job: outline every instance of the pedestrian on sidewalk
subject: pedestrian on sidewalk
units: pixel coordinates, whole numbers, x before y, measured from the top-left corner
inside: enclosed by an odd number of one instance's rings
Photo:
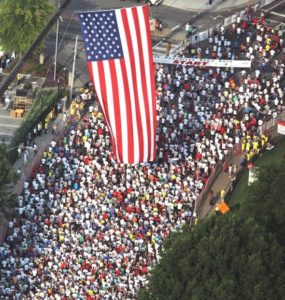
[[[49,122],[47,117],[44,122],[44,129],[46,135],[47,133]]]
[[[55,150],[57,144],[55,140],[53,139],[50,144],[52,148],[52,151],[56,151]]]
[[[10,107],[11,100],[10,99],[7,95],[5,98],[5,110],[8,111],[9,111]]]
[[[17,170],[17,174],[20,178],[21,173],[21,169],[20,166]]]
[[[228,171],[228,165],[225,161],[223,164],[223,169],[224,173],[227,173]]]
[[[35,142],[33,144],[33,149],[35,156],[37,153],[37,146]]]
[[[37,126],[38,137],[39,136],[41,136],[42,130],[42,122],[39,122]]]
[[[220,200],[224,200],[225,196],[225,190],[223,189],[221,189],[220,196]]]
[[[29,151],[25,150],[23,157],[24,166],[26,166],[28,162],[28,152]]]
[[[33,131],[34,137],[36,137],[38,133],[37,128],[38,127],[34,127]]]
[[[185,26],[186,36],[187,40],[192,34],[193,28],[192,27],[190,23],[191,22],[187,22]]]
[[[155,25],[155,30],[158,31],[159,31],[160,27],[159,29],[159,22],[156,18]]]
[[[213,190],[210,191],[209,200],[210,206],[213,206],[215,201],[214,192]]]
[[[31,131],[30,133],[29,131],[27,138],[27,144],[28,146],[31,145],[32,137]]]
[[[220,213],[219,204],[217,203],[215,208],[215,212],[217,216],[221,214]]]
[[[21,157],[23,152],[25,148],[24,143],[21,143],[18,147],[18,151],[17,149],[18,153],[18,158],[20,158]]]
[[[228,167],[228,173],[230,180],[232,178],[233,172],[233,165],[231,162],[230,165]]]
[[[18,158],[20,158],[22,154],[21,146],[19,145],[18,149],[17,150],[18,154]]]

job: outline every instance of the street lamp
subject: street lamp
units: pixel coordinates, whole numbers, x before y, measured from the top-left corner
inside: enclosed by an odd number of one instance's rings
[[[59,28],[59,20],[60,18],[62,22],[62,18],[60,16],[57,20],[56,38],[55,48],[54,65],[54,81],[56,80],[57,66],[57,60],[58,44]],[[58,2],[58,8],[60,8],[60,0]]]

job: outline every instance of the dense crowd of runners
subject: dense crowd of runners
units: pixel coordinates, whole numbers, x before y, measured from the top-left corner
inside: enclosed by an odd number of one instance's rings
[[[66,132],[62,140],[53,140],[43,156],[39,165],[34,167],[31,179],[25,182],[22,194],[18,198],[15,216],[9,223],[9,232],[6,240],[0,247],[0,298],[4,300],[47,299],[65,300],[74,299],[136,299],[137,290],[146,285],[151,269],[159,260],[164,239],[190,222],[196,201],[212,170],[219,161],[223,161],[233,146],[240,143],[247,160],[251,160],[265,145],[267,137],[259,134],[257,129],[263,122],[284,110],[284,90],[282,86],[284,68],[283,57],[283,33],[266,26],[263,18],[253,19],[253,25],[241,20],[233,25],[216,33],[205,50],[190,45],[182,55],[186,55],[206,57],[252,59],[253,67],[250,71],[213,68],[196,68],[192,66],[156,65],[157,107],[160,122],[157,131],[157,158],[155,162],[133,165],[118,165],[112,155],[109,135],[91,88],[83,91],[73,102],[69,111],[64,114]]]

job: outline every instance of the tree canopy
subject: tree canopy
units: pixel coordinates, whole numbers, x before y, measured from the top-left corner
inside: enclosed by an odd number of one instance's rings
[[[17,53],[22,53],[26,51],[45,26],[53,9],[48,0],[2,0],[0,2],[1,6],[0,11],[0,43],[3,50],[10,52],[14,51]]]
[[[284,250],[285,190],[284,182],[285,174],[285,162],[277,166],[273,165],[260,171],[259,180],[249,188],[246,203],[237,211],[232,211],[226,215],[211,217],[201,222],[192,230],[185,228],[183,232],[175,234],[165,243],[165,250],[159,263],[152,271],[148,289],[140,291],[139,300],[164,299],[202,299],[282,299],[285,294]]]
[[[4,150],[0,147],[0,218],[6,207],[7,208],[13,206],[14,204],[15,197],[12,193],[12,185],[16,180],[16,175],[12,167],[5,154]]]
[[[276,236],[277,240],[285,247],[285,171],[285,159],[279,165],[273,164],[267,167],[260,169],[258,176],[259,180],[255,182],[248,191],[246,205],[242,206],[242,210],[241,213],[246,216],[254,215],[256,221],[260,224],[264,225],[267,230]]]

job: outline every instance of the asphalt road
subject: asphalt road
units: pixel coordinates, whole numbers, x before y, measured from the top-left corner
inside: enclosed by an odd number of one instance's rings
[[[66,67],[70,71],[72,70],[73,54],[76,34],[79,34],[79,48],[76,62],[75,83],[75,87],[80,86],[89,80],[89,76],[87,71],[85,55],[77,16],[77,11],[96,10],[100,10],[116,8],[127,7],[138,4],[136,0],[128,0],[124,1],[114,0],[96,0],[73,0],[62,15],[64,22],[60,22],[59,37],[59,42],[58,61],[62,67],[58,69]],[[212,27],[222,21],[227,16],[231,15],[236,11],[240,11],[240,9],[228,10],[224,10],[220,12],[191,12],[178,9],[174,7],[166,6],[162,4],[162,5],[150,7],[150,16],[153,18],[158,18],[166,23],[167,29],[165,30],[168,36],[172,34],[177,36],[177,31],[184,31],[184,25],[189,21],[199,30],[201,30]],[[52,31],[45,40],[46,47],[45,52],[46,57],[49,58],[54,57],[56,33]],[[162,37],[153,36],[153,44],[158,43]],[[57,6],[58,0],[50,0]]]
[[[264,7],[263,9],[265,13],[266,19],[271,22],[275,22],[277,24],[281,24],[285,25],[285,0],[278,0]]]
[[[0,144],[4,143],[8,143],[12,138],[16,129],[19,127],[22,121],[22,119],[11,117],[7,111],[2,107],[0,109]]]
[[[74,45],[76,35],[79,35],[78,53],[76,62],[75,87],[80,87],[84,83],[90,80],[86,66],[86,60],[76,12],[82,10],[97,10],[126,7],[132,6],[137,4],[136,0],[128,0],[124,1],[114,0],[72,0],[70,4],[65,11],[63,15],[63,22],[60,22],[58,61],[60,64],[58,70],[60,74],[67,74],[72,68]],[[222,22],[224,18],[237,12],[241,9],[229,10],[224,10],[220,12],[193,12],[185,11],[168,6],[160,5],[150,7],[150,13],[151,17],[160,19],[167,24],[166,33],[175,37],[184,35],[184,24],[189,21],[200,31],[204,29],[212,27],[216,24]],[[10,140],[14,132],[21,122],[21,119],[10,118],[9,113],[0,107],[0,143],[3,137],[6,141]],[[273,3],[263,8],[266,13],[266,18],[272,22],[277,26],[281,24],[285,24],[285,0],[278,0]],[[52,31],[45,40],[45,51],[46,59],[50,64],[54,55],[55,47],[55,31]],[[153,36],[153,44],[157,44],[162,37],[157,37]],[[59,0],[49,0],[57,6]],[[66,67],[67,72],[63,71]],[[170,30],[176,28],[176,30]]]
[[[75,86],[79,86],[89,80],[89,77],[86,66],[86,60],[83,45],[83,41],[81,37],[80,29],[77,16],[77,11],[88,10],[100,10],[125,7],[129,7],[138,3],[136,1],[102,0],[95,1],[89,0],[73,0],[67,8],[62,16],[64,22],[60,22],[59,31],[59,42],[58,61],[62,67],[66,67],[70,71],[72,70],[73,54],[76,36],[78,33],[79,37],[78,52],[76,64],[75,81],[76,79]],[[158,18],[167,24],[167,29],[175,28],[181,24],[185,24],[191,17],[191,13],[167,6],[160,5],[150,7],[150,15],[154,18]],[[55,48],[56,32],[51,32],[45,40],[46,49],[45,50],[45,54],[47,58],[54,56]],[[159,38],[153,37],[153,43],[159,42]],[[51,1],[57,5],[58,1],[56,0]]]

